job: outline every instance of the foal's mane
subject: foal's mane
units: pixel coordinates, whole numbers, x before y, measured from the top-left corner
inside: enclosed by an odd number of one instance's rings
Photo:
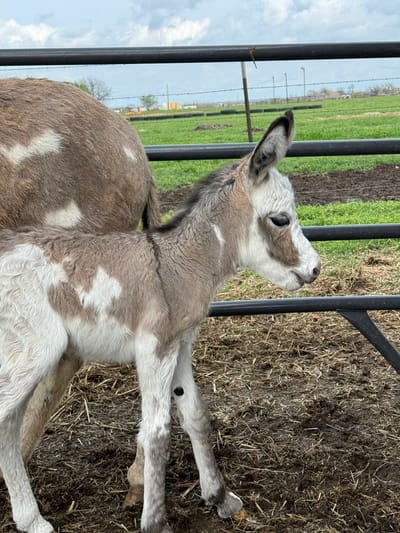
[[[204,198],[211,197],[226,187],[230,186],[235,182],[233,175],[234,171],[240,163],[235,162],[229,165],[212,172],[198,181],[189,198],[173,217],[171,220],[158,227],[155,231],[161,233],[165,233],[177,228],[182,222]]]

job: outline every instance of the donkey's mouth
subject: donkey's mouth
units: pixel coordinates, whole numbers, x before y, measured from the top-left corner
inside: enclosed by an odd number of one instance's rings
[[[292,271],[292,272],[296,278],[299,284],[299,288],[303,286],[306,282],[306,281],[301,275],[294,271]]]

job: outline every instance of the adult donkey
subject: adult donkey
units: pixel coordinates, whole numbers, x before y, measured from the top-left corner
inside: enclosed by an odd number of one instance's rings
[[[3,79],[0,83],[0,229],[32,225],[46,225],[93,232],[129,231],[135,229],[141,218],[145,229],[159,224],[158,202],[151,170],[141,142],[133,129],[126,121],[90,96],[72,85],[41,79]],[[58,404],[70,379],[83,363],[69,348],[46,379],[38,384],[28,406],[22,429],[21,448],[24,460],[28,459],[41,436],[46,423]]]
[[[65,352],[71,349],[84,361],[109,360],[120,362],[135,362],[142,396],[142,420],[138,439],[144,449],[144,497],[141,528],[144,533],[172,533],[167,521],[165,502],[165,472],[169,441],[171,395],[175,400],[183,427],[190,436],[199,473],[202,496],[207,504],[215,505],[221,517],[228,518],[241,509],[242,502],[226,485],[217,465],[208,439],[209,427],[207,412],[193,379],[191,360],[191,347],[199,323],[207,314],[209,304],[220,285],[240,268],[251,268],[285,290],[294,290],[315,280],[320,270],[319,257],[301,231],[294,208],[294,195],[288,178],[273,168],[285,155],[294,133],[293,115],[289,111],[272,124],[253,152],[236,164],[210,175],[199,187],[185,209],[168,224],[146,232],[116,233],[99,235],[48,228],[16,232],[7,229],[0,233],[0,463],[10,495],[14,519],[19,529],[28,533],[51,533],[54,527],[40,515],[21,456],[18,444],[19,428],[25,405],[38,382],[59,363]]]

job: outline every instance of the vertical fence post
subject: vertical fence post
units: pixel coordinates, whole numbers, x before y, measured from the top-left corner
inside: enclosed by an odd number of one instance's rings
[[[244,98],[246,114],[247,126],[248,138],[249,142],[253,141],[252,127],[251,122],[250,107],[248,93],[247,78],[245,64],[244,62],[241,62],[242,80],[243,86]]]

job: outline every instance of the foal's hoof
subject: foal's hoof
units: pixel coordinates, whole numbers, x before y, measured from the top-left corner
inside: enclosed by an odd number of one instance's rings
[[[27,531],[29,533],[55,533],[55,531],[51,524],[44,519],[41,515],[40,515],[35,518],[27,528],[23,528],[23,531]]]
[[[233,516],[241,510],[243,506],[242,500],[232,492],[227,490],[225,496],[224,501],[220,504],[217,505],[218,514],[221,518],[225,519],[229,518]]]
[[[145,528],[140,530],[144,533],[149,533],[154,531],[154,533],[173,533],[173,531],[168,524],[166,524],[163,526],[162,526],[159,524],[155,526],[151,526],[150,528]]]
[[[143,501],[144,488],[143,485],[134,485],[130,487],[125,499],[123,506],[124,509],[128,509],[133,507],[138,504],[142,503]]]

